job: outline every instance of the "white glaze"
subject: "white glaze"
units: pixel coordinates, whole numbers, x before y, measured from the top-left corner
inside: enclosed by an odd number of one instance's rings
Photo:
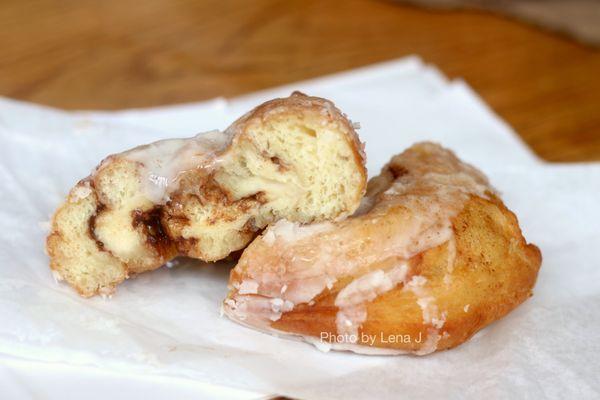
[[[425,341],[421,347],[415,354],[420,355],[428,354],[435,351],[438,343],[441,338],[440,331],[444,324],[447,314],[444,312],[440,312],[435,299],[426,288],[427,279],[421,275],[416,275],[405,285],[404,290],[409,290],[413,292],[417,299],[417,303],[422,311],[423,324],[431,327],[428,331],[428,335]]]
[[[262,238],[267,245],[273,245],[278,240],[288,243],[304,239],[311,236],[333,229],[334,225],[329,222],[316,223],[307,225],[302,225],[296,222],[291,222],[285,219],[281,219],[267,229]]]
[[[294,303],[290,301],[278,297],[270,298],[250,294],[245,295],[238,295],[234,298],[229,298],[224,301],[222,311],[231,318],[237,321],[242,321],[251,326],[269,326],[271,322],[279,320],[284,312],[290,312],[294,307]]]
[[[408,270],[407,262],[403,262],[388,271],[384,271],[380,269],[369,272],[354,280],[340,291],[335,300],[335,305],[339,308],[336,318],[337,333],[356,342],[358,338],[358,330],[360,326],[367,318],[367,303],[371,302],[378,296],[391,290],[405,280]]]
[[[211,131],[184,139],[170,139],[158,141],[150,144],[138,147],[115,156],[114,158],[122,158],[139,163],[141,169],[142,187],[143,194],[151,201],[156,204],[163,204],[169,200],[169,194],[177,188],[177,182],[179,177],[183,172],[195,169],[212,169],[219,161],[219,153],[225,149],[231,141],[231,137],[228,133],[217,131]]]
[[[258,282],[251,280],[247,280],[242,282],[238,289],[238,293],[243,295],[244,294],[256,294],[258,290]]]
[[[361,323],[367,320],[366,305],[380,295],[402,283],[415,294],[417,303],[423,312],[423,325],[428,327],[428,336],[418,354],[426,354],[436,350],[437,344],[444,333],[439,333],[445,322],[446,313],[438,308],[436,301],[426,288],[427,280],[420,276],[413,277],[410,282],[403,282],[407,273],[390,270],[390,259],[397,264],[431,248],[448,243],[447,275],[443,281],[450,285],[456,256],[456,251],[451,220],[459,213],[470,196],[486,197],[494,192],[483,175],[472,167],[459,161],[449,152],[436,145],[426,143],[418,145],[418,150],[409,150],[398,157],[400,165],[409,172],[401,175],[374,201],[368,198],[360,214],[336,223],[326,229],[299,227],[283,222],[279,228],[270,229],[247,250],[236,268],[244,278],[260,282],[256,296],[240,296],[233,292],[231,297],[238,303],[242,301],[246,310],[255,309],[267,310],[251,303],[261,304],[263,298],[281,298],[295,304],[313,304],[315,297],[343,277],[351,276],[354,280],[339,292],[335,301],[338,311],[336,322],[338,333],[350,335],[358,332]],[[254,320],[253,326],[263,329],[270,325],[265,317]],[[390,208],[401,208],[409,211],[394,218],[390,219]],[[388,266],[369,271],[368,267],[382,263]],[[399,275],[393,280],[385,271],[393,271]],[[427,153],[427,162],[423,162],[423,153]],[[382,234],[381,229],[387,229],[388,234]],[[307,236],[301,233],[307,228]]]
[[[417,299],[417,303],[422,310],[423,318],[423,324],[432,326],[439,330],[444,325],[446,314],[440,312],[435,302],[435,298],[431,296],[425,287],[427,280],[424,276],[416,275],[405,285],[404,289],[412,291]]]

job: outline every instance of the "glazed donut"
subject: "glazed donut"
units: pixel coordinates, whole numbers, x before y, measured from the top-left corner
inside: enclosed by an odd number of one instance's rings
[[[289,97],[264,103],[237,120],[224,132],[214,131],[187,139],[168,139],[107,157],[91,175],[78,183],[70,192],[66,201],[55,213],[47,245],[51,268],[58,279],[64,279],[82,295],[111,294],[117,284],[134,274],[158,268],[177,255],[183,255],[207,261],[219,260],[244,247],[267,225],[282,218],[303,223],[341,218],[353,213],[359,205],[367,184],[363,150],[352,123],[329,101],[295,92]]]
[[[244,252],[230,276],[229,293],[223,304],[223,312],[236,322],[270,333],[291,335],[306,340],[325,350],[333,349],[372,354],[391,354],[410,353],[422,355],[460,345],[485,326],[507,314],[531,295],[541,261],[540,250],[523,239],[516,216],[505,207],[482,173],[461,161],[451,152],[433,143],[419,143],[391,159],[380,175],[369,182],[367,197],[355,215],[345,220],[304,225],[284,220],[279,221],[264,231]]]

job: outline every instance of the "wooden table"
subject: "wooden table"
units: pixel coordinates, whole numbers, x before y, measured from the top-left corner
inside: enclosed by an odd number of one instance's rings
[[[195,101],[221,95],[230,96],[416,53],[451,77],[463,77],[523,138],[542,158],[555,161],[600,160],[600,51],[524,24],[500,17],[478,12],[433,12],[385,1],[284,1],[104,0],[38,1],[2,0],[0,11],[0,95],[71,109],[113,109]]]

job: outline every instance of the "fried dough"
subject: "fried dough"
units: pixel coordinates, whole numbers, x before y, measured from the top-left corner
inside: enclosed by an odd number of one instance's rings
[[[541,254],[537,247],[525,241],[514,214],[506,208],[483,174],[460,160],[451,152],[433,143],[419,143],[391,159],[380,175],[369,182],[367,196],[356,215],[342,221],[303,225],[283,219],[270,227],[246,249],[230,277],[229,294],[223,305],[224,313],[236,322],[270,333],[292,335],[317,345],[321,349],[336,349],[372,354],[411,353],[421,355],[454,347],[464,342],[482,328],[505,315],[531,296],[541,262]]]
[[[282,218],[303,223],[340,218],[352,214],[359,205],[366,186],[365,156],[352,123],[329,101],[296,92],[287,98],[273,100],[261,105],[236,121],[224,132],[214,131],[191,138],[164,140],[107,157],[92,174],[76,185],[54,215],[47,245],[51,268],[58,279],[64,279],[82,295],[111,294],[119,283],[132,275],[158,268],[177,255],[183,255],[207,261],[219,260],[244,247],[267,225]]]

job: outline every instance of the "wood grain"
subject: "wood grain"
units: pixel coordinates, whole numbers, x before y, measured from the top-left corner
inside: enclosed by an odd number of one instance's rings
[[[259,0],[254,1],[132,0],[30,0],[3,0],[0,5],[0,95],[71,109],[113,109],[195,101],[222,95],[231,96],[415,53],[438,66],[450,77],[462,77],[506,120],[541,157],[555,161],[600,160],[600,52],[559,36],[501,17],[475,12],[433,12],[386,1],[333,0],[327,1],[297,1]]]

